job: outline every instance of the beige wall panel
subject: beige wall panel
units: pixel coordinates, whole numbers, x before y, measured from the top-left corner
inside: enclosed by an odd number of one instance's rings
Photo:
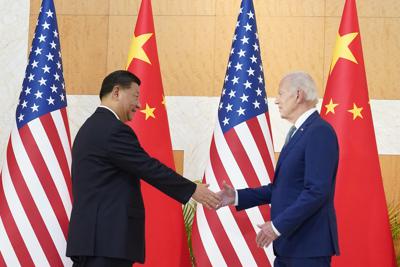
[[[113,0],[109,0],[109,6],[110,12],[108,13],[112,16],[117,15],[133,16],[138,14],[141,1],[142,0],[117,0],[119,1]]]
[[[400,69],[400,18],[360,18],[360,25],[363,44],[363,49],[369,88],[371,94],[371,98],[378,99],[400,99],[400,81],[399,77]]]
[[[215,15],[215,0],[152,0],[153,12],[154,15]]]
[[[231,48],[231,41],[233,37],[234,32],[237,18],[236,16],[217,16],[216,19],[215,43],[215,59],[214,66],[215,64],[214,81],[214,90],[212,96],[220,96],[222,91],[227,66]]]
[[[41,3],[41,0],[30,0],[30,14],[35,14],[36,16],[39,12],[40,7]],[[57,3],[56,5],[55,3],[56,9],[57,15],[59,11],[59,9]]]
[[[99,85],[104,77],[106,70],[107,50],[108,28],[108,16],[58,16],[64,73],[64,77],[66,82],[67,93],[72,94],[98,94]]]
[[[54,0],[57,15],[107,15],[109,12],[109,0]],[[42,0],[30,0],[31,9],[31,14],[38,14],[39,10]]]
[[[155,16],[155,23],[160,64],[163,78],[164,90],[166,95],[185,96],[189,95],[194,96],[210,96],[214,95],[213,83],[214,65],[214,43],[215,17],[207,16],[161,16],[159,17]]]
[[[216,15],[219,16],[235,16],[235,20],[237,18],[239,9],[240,8],[241,0],[216,0]],[[256,10],[256,17],[259,13],[259,10]]]
[[[318,0],[287,0],[283,1],[269,0],[254,0],[255,11],[257,16],[324,16],[324,1]],[[233,15],[237,16],[240,6],[241,0],[216,0],[216,15]]]
[[[175,150],[174,149],[173,154],[174,159],[175,167],[176,172],[180,174],[181,175],[183,175],[184,157],[184,151],[182,150]]]
[[[392,18],[381,19],[373,18],[359,18],[364,58],[369,89],[369,95],[371,99],[398,99],[400,96],[400,81],[397,74],[400,73],[400,37],[398,33],[400,32],[400,19]],[[338,32],[340,17],[334,18],[326,18],[325,47],[324,80],[325,85],[326,81],[335,43],[337,31]]]
[[[215,15],[215,0],[152,0],[153,16],[161,15]],[[139,0],[110,0],[110,15],[136,15],[138,14],[141,1]]]
[[[128,53],[130,46],[131,41],[131,37],[133,33],[137,18],[136,16],[109,16],[109,37],[108,42],[107,65],[107,73],[111,72],[118,69],[126,69],[127,59]],[[156,33],[157,40],[158,39],[157,32]]]
[[[383,180],[384,187],[387,201],[387,203],[395,203],[400,204],[400,155],[380,155],[380,161]]]
[[[374,0],[360,0],[356,1],[357,5],[358,16],[363,17],[367,16],[368,17],[400,17],[400,0],[384,0],[380,1]],[[325,0],[326,4],[326,16],[341,16],[344,8],[345,0]]]
[[[30,15],[29,21],[29,25],[28,42],[28,51],[30,51],[32,43],[33,34],[35,30],[38,16],[36,15]]]
[[[276,96],[281,77],[291,71],[302,70],[308,72],[314,79],[318,88],[319,95],[322,95],[323,62],[324,30],[324,19],[320,17],[259,17],[257,22],[260,40],[261,50],[268,96]]]

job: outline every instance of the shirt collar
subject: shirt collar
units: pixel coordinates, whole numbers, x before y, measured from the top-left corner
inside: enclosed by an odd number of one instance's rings
[[[98,107],[104,108],[112,112],[118,120],[120,120],[119,116],[110,108],[106,106],[102,105],[101,105]]]
[[[317,111],[317,108],[313,107],[315,108],[312,108],[303,113],[296,121],[294,125],[297,128],[295,129],[299,129],[301,126],[311,115],[312,114],[316,111]]]

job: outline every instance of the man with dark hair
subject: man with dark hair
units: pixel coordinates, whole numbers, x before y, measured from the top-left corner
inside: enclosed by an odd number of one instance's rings
[[[138,77],[135,76],[135,75],[128,71],[123,70],[119,70],[112,73],[111,73],[104,79],[102,85],[99,95],[99,96],[102,101],[103,96],[106,95],[112,91],[115,85],[119,85],[125,88],[126,88],[130,87],[131,83],[136,83],[139,87],[141,83],[141,82]]]
[[[207,185],[194,183],[178,174],[157,160],[149,156],[140,145],[137,137],[131,128],[124,123],[132,119],[133,113],[140,108],[139,99],[139,90],[140,80],[130,72],[121,70],[111,73],[104,79],[100,92],[101,104],[92,116],[88,118],[77,133],[72,150],[72,167],[73,205],[70,222],[67,246],[67,256],[71,257],[74,262],[74,266],[131,266],[133,262],[143,263],[145,258],[144,206],[140,186],[140,178],[181,203],[185,203],[192,197],[209,208],[215,208],[219,203],[219,197],[208,189]]]

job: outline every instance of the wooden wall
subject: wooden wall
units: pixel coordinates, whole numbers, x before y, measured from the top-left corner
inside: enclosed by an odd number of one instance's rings
[[[240,0],[152,0],[153,10],[160,61],[166,95],[181,96],[219,96],[230,49],[230,44],[240,4]],[[276,96],[279,79],[288,71],[301,69],[309,72],[315,78],[322,97],[325,86],[328,70],[345,0],[254,0],[268,95]],[[125,67],[129,45],[136,21],[140,0],[54,0],[57,13],[63,58],[64,70],[68,94],[97,94],[103,77],[111,71]],[[358,11],[365,62],[369,86],[370,98],[391,100],[400,99],[400,0],[358,0]],[[400,155],[380,155],[385,192],[388,202],[400,202]],[[30,35],[31,40],[40,4],[40,0],[31,0]],[[177,158],[184,159],[180,153]]]
[[[184,95],[219,96],[230,49],[230,39],[232,38],[240,0],[153,0],[153,9],[160,60],[166,94],[177,96]],[[264,63],[269,96],[276,95],[278,82],[282,75],[290,70],[301,69],[309,71],[316,80],[321,94],[325,84],[343,6],[344,0],[254,0],[260,37],[262,56]],[[96,94],[102,78],[111,71],[125,67],[128,49],[130,44],[130,36],[133,32],[140,0],[54,0],[57,11],[66,80],[69,94]],[[370,97],[374,99],[399,99],[400,80],[397,78],[400,68],[400,0],[363,0],[358,2],[358,11],[370,92]],[[31,26],[36,21],[40,0],[31,0]],[[34,29],[30,27],[31,35]]]

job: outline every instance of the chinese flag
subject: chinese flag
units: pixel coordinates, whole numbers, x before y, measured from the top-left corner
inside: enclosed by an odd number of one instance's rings
[[[320,114],[335,128],[339,141],[340,151],[339,166],[336,185],[335,204],[337,216],[341,256],[333,258],[333,266],[360,266],[365,267],[388,266],[395,266],[394,250],[388,218],[388,214],[383,187],[378,155],[370,106],[364,64],[355,0],[347,0],[344,9],[331,64],[324,98]]]
[[[142,146],[152,157],[156,158],[171,168],[175,169],[173,158],[169,128],[157,51],[156,39],[153,20],[151,0],[142,0],[140,9],[128,57],[127,69],[139,77],[141,81],[140,92],[140,101],[142,109],[136,113],[135,118],[128,124],[133,128],[139,139]],[[146,261],[145,266],[191,266],[181,204],[147,184],[142,182],[142,189],[146,211]]]

